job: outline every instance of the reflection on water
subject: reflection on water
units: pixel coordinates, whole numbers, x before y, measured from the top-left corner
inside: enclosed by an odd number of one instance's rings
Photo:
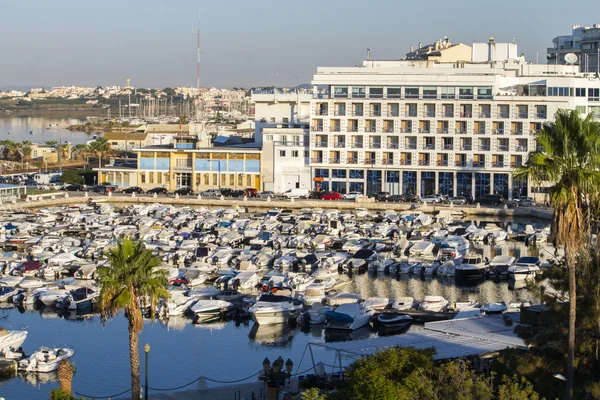
[[[0,137],[16,141],[30,140],[34,142],[41,143],[53,140],[66,142],[67,140],[73,144],[81,144],[91,139],[93,134],[85,132],[71,131],[65,128],[72,125],[84,124],[87,120],[80,118],[52,118],[30,117],[0,117]]]

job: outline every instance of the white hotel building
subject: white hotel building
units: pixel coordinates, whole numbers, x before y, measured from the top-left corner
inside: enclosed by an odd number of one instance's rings
[[[527,63],[517,52],[517,44],[495,43],[492,37],[489,43],[475,43],[472,47],[443,41],[409,54],[406,60],[384,61],[366,60],[361,67],[319,67],[312,82],[314,87],[310,113],[310,169],[314,187],[341,192],[357,191],[369,194],[384,190],[393,194],[412,193],[424,195],[437,193],[478,197],[490,193],[502,194],[507,198],[529,195],[538,191],[530,181],[514,179],[512,170],[526,162],[529,151],[536,149],[535,133],[545,121],[550,121],[558,109],[576,109],[583,113],[593,112],[600,115],[600,81],[596,74],[579,73],[577,65],[535,65]]]

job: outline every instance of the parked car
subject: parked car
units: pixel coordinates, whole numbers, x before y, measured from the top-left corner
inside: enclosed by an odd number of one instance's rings
[[[342,198],[348,200],[352,200],[364,198],[364,197],[363,193],[354,191],[353,192],[349,192],[343,195],[342,194]]]
[[[421,202],[434,203],[441,203],[442,201],[442,197],[439,195],[426,195],[428,196],[423,196],[419,198],[420,203]]]
[[[338,200],[342,199],[342,196],[337,192],[325,192],[327,193],[322,193],[320,197],[321,200]]]
[[[85,187],[83,185],[79,184],[72,184],[65,187],[64,190],[69,191],[84,191],[85,189]]]
[[[388,192],[377,192],[374,197],[376,201],[388,201],[390,197],[390,193]]]
[[[139,194],[144,193],[144,190],[142,188],[135,186],[131,187],[129,187],[122,190],[122,193],[126,193],[128,194],[135,193]]]
[[[530,197],[520,197],[513,200],[513,204],[514,206],[527,207],[535,207],[536,203],[534,199]]]
[[[228,195],[235,198],[244,197],[246,195],[244,190],[234,190]]]
[[[221,190],[217,189],[209,189],[200,193],[203,196],[220,196],[222,195]]]
[[[271,191],[262,191],[264,192],[257,193],[257,195],[256,196],[260,198],[272,198],[276,197],[275,193]]]
[[[407,201],[405,196],[403,195],[393,195],[389,197],[388,201],[391,202],[403,202]]]
[[[111,192],[115,192],[117,190],[117,186],[112,184],[113,183],[107,182],[102,182],[104,183],[100,183],[100,185],[104,186]]]
[[[410,193],[406,193],[402,195],[404,198],[406,202],[418,202],[420,197],[415,194]]]
[[[498,205],[503,204],[505,203],[505,199],[502,195],[494,194],[487,194],[477,199],[477,202],[482,205]]]
[[[229,188],[223,188],[219,190],[221,194],[222,195],[226,197],[229,197],[233,191],[233,189]]]
[[[96,185],[92,187],[87,189],[89,191],[103,194],[107,194],[110,190],[109,187],[102,185]]]
[[[251,197],[256,197],[258,193],[258,190],[254,188],[247,188],[243,190],[246,196]]]
[[[166,188],[162,187],[157,187],[150,189],[145,193],[149,194],[168,194],[168,192]]]
[[[183,195],[193,195],[194,193],[194,192],[191,188],[187,187],[183,188],[181,188],[174,191],[174,194]]]
[[[442,203],[451,204],[449,203],[462,205],[467,204],[467,200],[466,197],[462,196],[457,196],[453,197],[444,198]]]
[[[292,188],[283,193],[283,197],[288,198],[308,198],[310,193],[310,190],[305,188]]]

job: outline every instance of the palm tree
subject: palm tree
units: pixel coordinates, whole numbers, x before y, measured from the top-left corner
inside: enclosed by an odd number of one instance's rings
[[[165,271],[157,268],[161,263],[161,259],[157,257],[139,241],[134,242],[127,238],[118,241],[116,248],[112,249],[108,256],[110,266],[100,268],[98,272],[101,289],[99,302],[102,322],[105,323],[123,309],[128,322],[132,393],[132,399],[139,400],[140,396],[140,368],[138,334],[143,330],[142,307],[139,299],[146,299],[149,303],[151,316],[153,320],[156,306],[160,297],[168,298],[168,293],[165,288],[167,279]]]
[[[52,140],[48,140],[50,141],[46,141],[45,144],[50,147],[56,147],[59,143],[58,141]]]
[[[85,144],[78,144],[74,146],[73,145],[72,152],[75,156],[75,157],[79,157],[81,155],[85,155],[90,152],[88,146]]]
[[[555,246],[564,248],[569,277],[569,319],[567,377],[567,399],[573,399],[574,391],[575,338],[577,289],[576,282],[576,268],[578,254],[589,254],[588,247],[590,243],[590,199],[600,187],[600,125],[594,121],[593,113],[582,119],[577,111],[559,110],[555,116],[555,121],[545,123],[537,136],[538,149],[530,153],[527,164],[515,173],[517,177],[529,176],[533,181],[554,183],[549,188],[549,201],[554,210],[552,221],[552,238]]]
[[[110,151],[110,145],[108,141],[108,140],[103,137],[100,137],[90,142],[89,146],[89,151],[96,155],[97,156],[103,157],[103,156],[106,152]]]

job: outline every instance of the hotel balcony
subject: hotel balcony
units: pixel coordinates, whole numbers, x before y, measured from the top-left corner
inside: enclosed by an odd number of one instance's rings
[[[490,146],[488,145],[480,145],[479,148],[481,151],[488,151],[490,150]]]
[[[316,158],[311,158],[310,161],[312,163],[323,163],[323,159],[322,157],[318,157]]]
[[[410,159],[404,159],[406,160],[401,159],[400,161],[400,165],[412,165],[412,160]]]
[[[330,158],[329,161],[329,163],[334,164],[339,164],[340,162],[340,158]]]
[[[547,114],[545,113],[537,113],[536,116],[537,119],[547,119]]]
[[[408,127],[406,128],[400,128],[400,133],[412,133],[412,127]]]
[[[473,167],[477,168],[481,168],[485,167],[485,162],[483,161],[479,161],[475,162],[474,160],[473,165]]]
[[[479,113],[479,117],[482,118],[490,118],[490,113]]]
[[[448,160],[438,160],[437,162],[437,166],[448,166]]]
[[[311,131],[316,132],[323,132],[323,126],[319,125],[317,126],[313,126],[311,127]]]
[[[522,135],[523,133],[523,131],[521,130],[511,130],[511,134],[514,135]]]
[[[503,168],[504,166],[504,162],[502,161],[495,161],[497,162],[492,162],[492,167],[497,168]]]
[[[501,112],[498,114],[500,118],[509,118],[509,113],[507,112]]]
[[[350,126],[347,128],[348,132],[358,132],[358,126]]]
[[[447,134],[448,132],[448,128],[437,128],[436,132],[439,134]]]
[[[511,168],[516,168],[524,166],[522,162],[511,162],[510,164]]]
[[[334,147],[337,148],[345,148],[345,142],[338,142],[334,144]]]
[[[507,145],[499,145],[498,148],[499,151],[507,151],[509,150],[509,146]]]
[[[504,135],[504,129],[495,129],[494,131],[493,129],[493,134],[498,135]]]
[[[433,144],[424,144],[423,147],[424,150],[433,150],[435,149],[435,145]]]
[[[460,167],[466,167],[467,165],[466,161],[455,161],[455,166]]]
[[[445,144],[444,146],[443,144],[443,149],[446,150],[453,150],[454,147],[453,144]]]
[[[527,146],[517,146],[515,150],[518,152],[527,152]]]
[[[523,119],[527,119],[528,117],[528,113],[518,113],[518,118]]]
[[[369,144],[369,148],[374,149],[380,149],[381,147],[381,143],[377,142],[374,142]]]
[[[348,158],[347,160],[347,164],[356,164],[358,163],[358,159],[356,158]]]
[[[429,166],[430,164],[430,160],[419,160],[418,163],[419,166]]]
[[[472,150],[472,145],[463,145],[459,148],[464,151],[468,151]]]
[[[417,149],[417,147],[416,143],[409,143],[411,144],[406,144],[406,149],[415,150]]]
[[[328,147],[328,143],[326,142],[316,142],[315,145],[315,147],[321,148],[325,148]]]

